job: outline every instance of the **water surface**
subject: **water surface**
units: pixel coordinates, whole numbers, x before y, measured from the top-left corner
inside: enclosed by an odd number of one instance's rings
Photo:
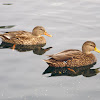
[[[46,30],[49,34],[53,35],[53,37],[51,38],[44,36],[46,38],[47,42],[47,44],[42,48],[54,47],[42,55],[33,54],[35,53],[31,50],[26,52],[21,52],[7,48],[3,49],[0,49],[0,100],[52,100],[50,99],[55,100],[55,99],[59,100],[63,99],[64,100],[68,99],[73,100],[73,99],[78,100],[99,100],[100,98],[100,74],[98,73],[97,75],[90,77],[84,77],[83,75],[79,75],[74,77],[69,76],[49,77],[47,77],[51,74],[42,75],[42,74],[48,66],[43,60],[43,59],[47,59],[47,55],[59,52],[63,50],[69,49],[71,48],[80,49],[81,51],[81,46],[85,41],[90,40],[95,42],[97,46],[98,49],[100,49],[100,1],[98,0],[43,0],[9,0],[0,0],[0,26],[7,26],[16,25],[13,27],[0,28],[0,32],[3,33],[7,31],[14,31],[21,30],[32,31],[33,28],[38,25],[44,26]],[[100,54],[93,52],[96,56],[98,61],[96,65],[92,68],[95,69],[100,67]],[[3,5],[5,4],[12,4],[10,5]],[[0,42],[2,42],[1,40],[0,38]]]

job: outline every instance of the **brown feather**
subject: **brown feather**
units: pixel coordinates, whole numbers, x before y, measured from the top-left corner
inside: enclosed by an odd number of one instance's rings
[[[12,43],[13,44],[28,45],[41,45],[46,43],[46,41],[44,37],[41,35],[46,35],[50,37],[53,37],[49,34],[48,34],[42,26],[36,26],[33,30],[32,32],[22,31],[17,31],[7,32],[3,34],[0,34],[1,39],[2,37],[3,42]]]
[[[45,60],[49,66],[54,67],[77,67],[90,65],[96,62],[97,61],[96,58],[90,51],[94,51],[95,47],[96,46],[94,42],[88,41],[84,43],[82,47],[82,51],[74,49],[72,49],[66,50],[56,54],[50,55],[47,56],[51,58],[47,60]]]
[[[0,34],[0,36],[4,42],[16,44],[27,45],[35,45],[42,44],[46,43],[46,42],[45,38],[41,36],[41,37],[34,36],[30,33],[32,32],[22,31],[12,31],[14,32],[3,33],[5,34]],[[10,38],[7,38],[8,37]]]

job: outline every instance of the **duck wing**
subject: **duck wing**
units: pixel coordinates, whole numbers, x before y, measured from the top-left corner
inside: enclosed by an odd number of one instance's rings
[[[28,39],[32,37],[32,34],[29,34],[32,32],[28,33],[30,32],[23,32],[25,33],[16,34],[15,38],[20,39]]]
[[[32,34],[28,34],[32,32],[22,31],[13,31],[11,32],[7,32],[1,35],[2,37],[10,40],[14,38],[27,38],[27,34],[28,36]]]
[[[79,56],[83,54],[82,53],[80,50],[74,49],[68,49],[70,50],[66,50],[56,54],[51,55],[47,55],[50,57],[58,61],[68,61],[66,60],[74,58],[78,59],[81,57]]]

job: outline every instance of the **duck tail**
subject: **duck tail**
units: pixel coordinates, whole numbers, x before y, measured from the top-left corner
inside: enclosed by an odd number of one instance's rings
[[[0,34],[0,37],[4,36],[2,35],[4,34]]]
[[[4,34],[0,34],[0,38],[5,39],[10,39],[10,37],[9,36]]]
[[[53,63],[49,60],[43,60],[47,63]]]
[[[0,38],[4,39],[2,38],[4,38],[3,34],[0,34]]]
[[[51,59],[53,55],[46,55],[47,57],[51,57]]]
[[[49,60],[44,60],[48,65],[52,67],[52,66],[55,67],[58,65],[51,59],[47,59]]]

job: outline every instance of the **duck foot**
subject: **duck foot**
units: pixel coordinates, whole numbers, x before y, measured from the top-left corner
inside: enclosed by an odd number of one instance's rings
[[[12,48],[14,51],[16,46],[16,45],[14,44]]]
[[[66,68],[70,71],[76,73],[73,69],[69,68]]]

